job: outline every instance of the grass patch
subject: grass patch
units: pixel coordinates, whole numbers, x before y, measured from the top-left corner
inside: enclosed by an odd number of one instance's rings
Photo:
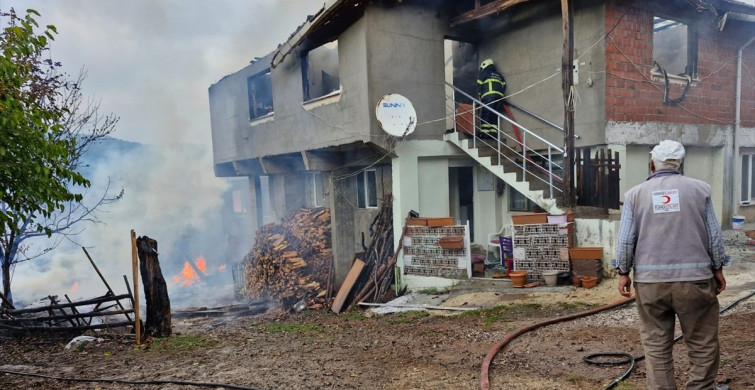
[[[584,302],[578,302],[580,301],[574,302],[562,302],[557,302],[557,306],[564,309],[575,309],[582,308],[590,306],[590,305]]]
[[[513,320],[506,315],[507,307],[505,306],[496,306],[492,308],[467,311],[462,313],[457,317],[480,317],[482,321],[485,328],[490,327],[493,323],[498,322],[509,322]]]
[[[407,311],[403,312],[394,313],[388,318],[387,322],[390,324],[403,324],[408,323],[417,322],[431,315],[425,311]]]
[[[179,335],[166,338],[156,338],[150,346],[150,350],[157,352],[180,352],[193,351],[197,349],[209,347],[219,343],[216,339],[190,335]]]
[[[325,327],[320,324],[304,323],[305,324],[295,323],[272,323],[270,324],[264,324],[259,326],[260,330],[266,333],[298,333],[300,334],[325,332]]]
[[[346,321],[360,321],[365,319],[364,312],[359,310],[349,310],[351,311],[344,312],[338,315],[338,317]]]

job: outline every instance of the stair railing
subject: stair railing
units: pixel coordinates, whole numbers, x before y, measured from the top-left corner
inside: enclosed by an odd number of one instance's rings
[[[446,86],[450,88],[451,93],[446,96],[446,104],[448,109],[453,110],[454,114],[453,128],[455,132],[459,132],[458,125],[459,120],[464,121],[463,128],[472,129],[472,147],[477,149],[477,143],[480,142],[495,149],[497,153],[497,164],[500,166],[503,158],[521,170],[525,181],[529,172],[533,177],[548,185],[550,192],[550,197],[554,198],[554,191],[563,192],[558,186],[554,185],[554,181],[563,183],[563,178],[554,173],[554,169],[563,170],[562,166],[554,161],[554,156],[563,156],[564,150],[513,120],[455,86],[446,81]],[[487,109],[494,113],[497,118],[498,131],[494,146],[490,144],[491,140],[482,138],[478,136],[480,128],[477,124],[478,120],[477,113],[478,108]],[[471,121],[468,117],[469,112],[458,112],[458,104],[455,99],[455,93],[459,93],[472,101]],[[507,122],[519,129],[521,140],[513,137],[509,134],[500,131],[502,121]],[[546,146],[545,155],[529,146],[527,139],[533,138]],[[529,171],[527,166],[528,162],[538,170],[547,175],[547,181],[539,176]],[[547,169],[540,166],[531,159],[534,155],[547,162]],[[511,154],[521,158],[521,164],[504,152],[507,149]],[[551,122],[536,116],[539,119],[557,128],[562,129]],[[518,146],[519,150],[509,145],[508,140],[513,140],[512,144]],[[516,108],[534,116],[535,115],[516,106]]]

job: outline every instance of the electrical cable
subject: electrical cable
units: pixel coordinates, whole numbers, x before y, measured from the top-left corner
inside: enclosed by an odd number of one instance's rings
[[[101,378],[78,378],[74,377],[70,378],[60,377],[50,375],[27,373],[16,371],[0,369],[0,373],[12,375],[28,376],[46,379],[50,379],[62,381],[85,382],[95,382],[102,383],[102,382],[123,384],[132,385],[161,385],[172,384],[186,386],[212,387],[219,388],[224,388],[242,390],[264,390],[262,389],[230,384],[186,381],[166,380],[137,381]]]

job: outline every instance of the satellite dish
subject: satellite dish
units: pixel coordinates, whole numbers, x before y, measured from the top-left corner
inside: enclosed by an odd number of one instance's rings
[[[384,131],[390,135],[398,137],[402,137],[412,133],[416,126],[416,112],[411,102],[404,96],[397,94],[389,94],[382,97],[378,103],[376,109],[376,115],[377,119]]]

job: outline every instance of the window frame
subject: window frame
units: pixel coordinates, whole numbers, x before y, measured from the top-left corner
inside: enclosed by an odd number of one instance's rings
[[[272,82],[272,76],[271,69],[268,68],[246,78],[247,86],[248,107],[249,121],[255,121],[270,116],[274,115],[274,104]],[[270,103],[270,111],[262,113],[257,113],[256,103],[256,82],[262,79],[267,77],[270,88],[269,87]]]
[[[307,181],[309,189],[308,194],[308,201],[310,207],[322,207],[324,204],[324,198],[322,189],[323,181],[323,177],[322,172],[317,171],[313,172],[308,172]]]
[[[337,38],[306,51],[301,56],[302,94],[303,103],[307,103],[317,101],[332,96],[340,94],[341,88],[339,42]],[[335,50],[336,69],[337,73],[334,79],[338,81],[338,88],[332,90],[327,92],[323,92],[314,96],[313,95],[311,90],[310,69],[311,62],[310,55],[319,49],[327,48],[327,46],[331,44],[335,44],[334,48],[329,50]],[[316,68],[322,73],[325,73],[332,77],[334,77],[325,71],[324,66]],[[319,80],[321,85],[320,88],[324,88],[323,83],[323,77]]]
[[[356,177],[357,193],[357,207],[365,209],[375,209],[378,207],[377,196],[377,170],[373,168],[374,169],[365,169],[357,173]],[[372,181],[371,183],[370,176],[372,176]]]
[[[534,202],[521,193],[510,186],[506,187],[510,189],[509,196],[509,211],[520,212],[531,212],[535,204]],[[523,199],[525,203],[525,208],[521,208],[515,207],[515,202],[521,202]]]
[[[742,153],[740,163],[740,197],[739,201],[741,205],[748,205],[755,204],[755,172],[752,171],[755,164],[755,152],[750,152],[748,153]]]
[[[655,40],[656,36],[656,19],[662,19],[666,21],[675,22],[683,25],[687,28],[686,37],[686,62],[683,74],[689,75],[693,81],[699,81],[698,73],[699,57],[699,34],[696,25],[693,21],[686,20],[682,18],[676,18],[663,14],[657,13],[653,15],[653,25],[651,42],[652,44],[652,56],[654,61],[656,61],[656,44]],[[689,80],[680,73],[674,73],[672,70],[666,69],[668,78],[670,83],[681,84],[686,84]],[[655,65],[651,70],[651,76],[654,81],[665,81],[663,72]],[[660,64],[665,67],[668,64]]]

